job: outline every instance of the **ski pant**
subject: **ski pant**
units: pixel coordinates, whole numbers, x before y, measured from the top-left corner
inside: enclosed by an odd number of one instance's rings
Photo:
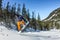
[[[26,23],[23,21],[18,21],[17,24],[17,28],[19,32],[21,29],[21,25],[24,25]]]

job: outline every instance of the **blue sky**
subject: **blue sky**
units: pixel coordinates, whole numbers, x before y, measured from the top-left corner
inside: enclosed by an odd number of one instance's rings
[[[32,11],[34,11],[36,16],[36,19],[39,12],[41,19],[41,20],[46,18],[46,16],[47,18],[49,14],[54,10],[59,7],[60,7],[60,0],[4,0],[3,3],[4,8],[5,7],[8,1],[9,3],[10,1],[10,5],[13,5],[14,3],[19,4],[20,2],[22,8],[23,3],[25,3],[26,7],[26,9],[30,9],[29,10],[32,15]],[[17,8],[17,5],[16,6]]]

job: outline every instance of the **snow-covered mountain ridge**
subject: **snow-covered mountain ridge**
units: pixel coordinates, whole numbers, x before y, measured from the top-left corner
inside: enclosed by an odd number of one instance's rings
[[[42,20],[45,21],[49,21],[50,19],[50,21],[54,19],[55,20],[60,19],[60,8],[56,8],[58,9],[53,10],[46,19]]]

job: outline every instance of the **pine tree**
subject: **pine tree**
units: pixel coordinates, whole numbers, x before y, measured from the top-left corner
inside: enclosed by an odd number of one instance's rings
[[[6,8],[5,19],[6,22],[9,17],[9,3],[8,1]]]
[[[11,8],[11,18],[12,20],[15,16],[16,12],[16,2]]]
[[[32,12],[32,26],[36,31],[36,18],[34,12]]]
[[[14,24],[15,24],[15,20],[16,8],[16,3],[12,6],[11,13],[11,18]]]
[[[10,18],[10,6],[8,1],[6,8],[6,12],[5,17],[6,27],[9,28],[10,28],[10,21],[11,23]]]
[[[18,15],[22,15],[21,14],[20,4],[18,4],[17,13]]]
[[[27,11],[27,17],[28,21],[30,21],[30,17],[29,8]]]
[[[37,29],[37,25],[36,16],[35,14],[34,20],[35,18],[34,22],[35,32]]]
[[[9,7],[9,3],[8,1],[6,8],[6,13],[7,11],[6,16],[9,16],[9,11],[10,5]]]
[[[43,30],[42,26],[42,22],[41,22],[39,13],[38,12],[38,16],[37,19],[38,17],[37,24],[38,24],[37,29],[42,30]]]
[[[32,21],[34,21],[34,12],[32,12]]]
[[[26,11],[25,4],[23,4],[22,13],[22,15],[26,18],[27,17],[26,14],[27,16]]]
[[[11,19],[12,19],[14,14],[13,9],[13,5],[11,8]]]
[[[13,6],[13,12],[14,16],[13,14],[14,18],[13,19],[15,20],[16,8],[16,2]]]
[[[13,13],[14,11],[13,15],[14,13],[13,17],[16,13],[16,2],[13,6]]]
[[[38,12],[38,21],[40,21],[40,16]]]
[[[0,11],[2,8],[2,0],[0,0]]]
[[[1,17],[2,9],[2,0],[0,0],[0,15]]]

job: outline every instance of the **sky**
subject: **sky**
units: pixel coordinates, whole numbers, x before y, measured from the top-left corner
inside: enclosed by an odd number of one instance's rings
[[[60,0],[3,0],[3,7],[5,7],[8,1],[9,2],[10,2],[11,7],[14,3],[19,4],[21,5],[21,9],[24,2],[25,3],[26,9],[26,10],[29,9],[30,15],[32,15],[32,11],[34,11],[37,19],[38,13],[39,13],[41,20],[46,19],[44,18],[48,17],[49,14],[54,10],[60,7]],[[17,5],[16,6],[17,8]]]

